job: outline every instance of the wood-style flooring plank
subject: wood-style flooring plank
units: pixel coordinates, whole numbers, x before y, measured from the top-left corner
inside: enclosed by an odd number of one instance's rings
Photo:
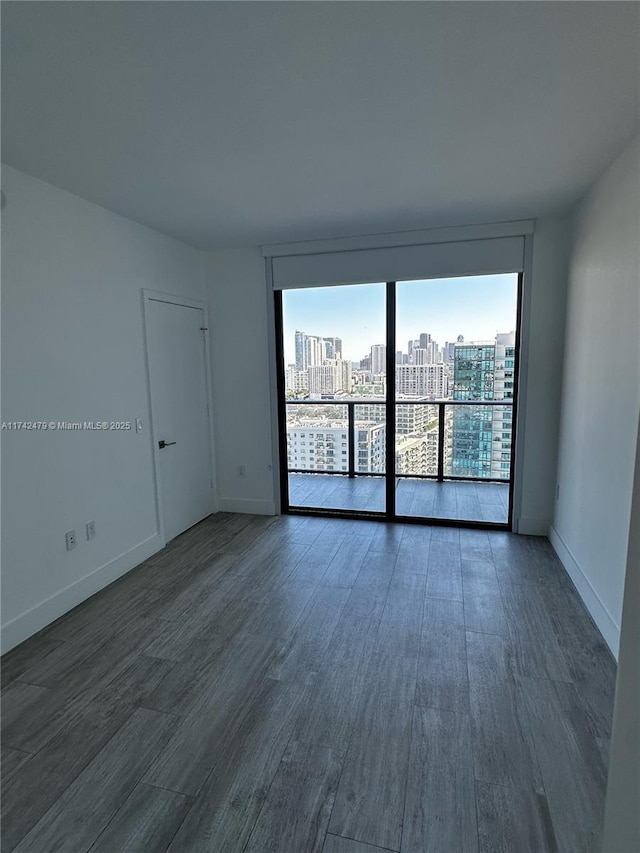
[[[190,808],[192,800],[185,795],[140,783],[136,786],[91,847],[91,853],[164,853]]]
[[[475,772],[475,779],[511,787],[522,785],[542,793],[542,783],[527,717],[524,712],[512,668],[512,650],[509,640],[495,635],[467,632],[467,654]]]
[[[290,744],[283,757],[259,816],[245,849],[245,853],[298,853],[303,850],[307,853],[321,853],[339,778],[344,753],[320,745],[295,743]]]
[[[273,659],[276,646],[274,642],[265,642],[265,638],[248,635],[238,638],[243,642],[234,643],[220,660],[220,665],[208,672],[202,683],[202,691],[188,714],[180,720],[172,739],[143,780],[156,786],[191,795],[196,795],[218,760],[221,743],[232,737],[245,712],[266,713],[266,707],[260,710],[260,703],[266,703],[263,678]]]
[[[464,614],[466,629],[473,632],[496,634],[508,638],[510,637],[509,625],[503,605],[501,594],[488,592],[472,593],[467,593],[465,588],[464,593]]]
[[[474,560],[462,559],[461,563],[463,586],[463,590],[464,594],[481,594],[488,593],[500,595],[500,588],[492,558],[491,558],[481,560],[475,559]]]
[[[280,680],[295,680],[305,684],[317,673],[344,606],[351,593],[351,589],[339,587],[320,587],[315,591],[291,635],[276,652],[273,662],[267,671],[268,677]]]
[[[429,708],[415,707],[414,711],[404,824],[402,832],[402,853],[413,853],[420,850],[446,851],[450,853],[473,853],[478,850],[475,803],[473,761],[471,742],[471,728],[468,714]]]
[[[0,776],[2,787],[2,795],[3,797],[13,778],[20,770],[32,757],[32,753],[16,750],[3,745],[0,749]]]
[[[170,853],[183,853],[187,851],[242,851],[256,822],[292,734],[293,725],[302,695],[300,687],[296,684],[265,679],[259,700],[241,714],[237,726],[228,737],[215,745],[217,753],[213,767],[169,848]]]
[[[606,770],[598,745],[590,733],[585,714],[573,685],[538,679],[520,678],[520,687],[531,729],[560,853],[600,853],[606,789]]]
[[[388,590],[385,605],[373,643],[373,651],[386,654],[407,657],[417,661],[420,650],[420,643],[426,584],[426,576],[422,574],[401,573],[393,575]]]
[[[463,604],[457,601],[442,599],[425,599],[422,633],[417,678],[415,701],[417,705],[453,711],[468,708],[469,694],[466,649],[466,641]]]
[[[324,585],[352,587],[364,563],[371,541],[369,537],[352,537],[344,540],[337,551],[322,579]]]
[[[134,712],[133,706],[121,707],[102,704],[90,703],[79,712],[57,736],[15,774],[2,799],[2,850],[9,853],[17,844],[58,799],[91,760],[102,749]]]
[[[463,601],[461,564],[459,547],[457,543],[440,541],[432,537],[429,555],[427,586],[426,593],[428,597]]]
[[[412,659],[375,655],[369,657],[364,690],[359,705],[357,723],[349,745],[329,827],[330,832],[368,843],[397,850],[400,844],[407,772],[411,739],[412,699],[415,690],[416,664]]]
[[[570,682],[571,678],[566,662],[556,638],[542,598],[537,590],[529,586],[525,588],[505,586],[502,591],[502,599],[513,642],[516,669],[519,675]]]
[[[308,688],[295,727],[294,739],[303,742],[315,743],[339,750],[345,750],[348,746],[352,731],[358,720],[365,683],[367,664],[366,652],[370,647],[371,638],[378,625],[379,620],[357,615],[342,616],[335,630],[318,674]]]
[[[586,711],[594,735],[607,739],[611,736],[617,670],[615,661],[602,636],[597,629],[575,589],[553,589],[547,586],[540,589],[540,594],[543,600],[572,681]]]
[[[24,672],[32,667],[60,645],[64,641],[51,638],[46,631],[37,634],[2,656],[1,667],[1,684],[3,690],[12,682],[20,677]]]
[[[124,690],[131,695],[134,688],[129,676],[138,672],[142,680],[142,692],[150,689],[155,682],[147,678],[147,671],[140,673],[140,651],[154,636],[161,625],[142,618],[139,623],[132,624],[117,637],[94,650],[87,656],[82,656],[75,667],[70,669],[67,661],[59,684],[55,687],[41,688],[15,681],[7,691],[7,704],[4,709],[3,720],[3,740],[7,745],[37,753],[88,703],[95,699],[98,694],[121,673],[128,673],[124,681]],[[149,664],[155,672],[164,675],[167,665]],[[16,705],[13,694],[20,691],[21,701]],[[68,643],[80,644],[80,639]],[[149,622],[153,629],[149,633]]]
[[[545,795],[523,787],[507,787],[476,781],[476,795],[479,847],[481,853],[556,853],[557,846]]]
[[[145,709],[138,709],[100,752],[85,768],[15,848],[18,853],[32,853],[36,851],[71,850],[75,851],[88,850],[133,789],[150,762],[167,741],[176,722],[175,718]]]
[[[332,834],[327,832],[324,845],[322,849],[322,853],[382,853],[386,853],[385,848],[382,848]]]

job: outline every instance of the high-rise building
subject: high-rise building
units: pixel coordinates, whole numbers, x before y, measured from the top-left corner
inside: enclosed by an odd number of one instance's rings
[[[314,367],[322,365],[325,360],[325,346],[322,338],[315,336],[306,336],[305,347],[306,351],[307,367]]]
[[[512,422],[512,405],[453,406],[452,431],[452,474],[459,476],[498,479],[509,479],[511,466]],[[456,344],[454,355],[453,400],[480,401],[510,400],[513,396],[515,361],[515,333],[497,334],[494,342],[460,342]]]
[[[374,376],[381,374],[386,373],[386,345],[379,344],[371,346],[371,372]]]
[[[287,447],[288,465],[290,470],[347,472],[349,468],[348,443],[348,423],[346,419],[328,420],[325,426],[314,423],[312,418],[302,418],[296,422],[289,423],[287,431]],[[376,423],[358,422],[355,431],[355,453],[354,468],[357,473],[383,473],[385,464],[386,431],[384,424]]]
[[[308,392],[308,371],[296,369],[295,365],[289,365],[285,371],[285,388],[286,392],[291,392],[298,394]]]
[[[351,363],[340,359],[325,361],[322,365],[311,366],[308,370],[309,392],[311,396],[333,395],[339,392],[352,392],[352,378]]]
[[[297,370],[304,370],[307,368],[306,353],[306,341],[307,335],[303,332],[299,330],[295,330],[295,366]]]
[[[327,358],[342,358],[342,340],[338,337],[325,337],[323,339],[326,348]]]
[[[396,366],[396,392],[398,395],[417,396],[438,399],[446,397],[448,393],[448,381],[444,364],[415,364]]]
[[[428,347],[431,342],[431,335],[428,333],[420,333],[418,340],[418,344],[419,348],[423,348],[424,349],[428,348]]]
[[[338,337],[322,337],[309,335],[302,331],[295,330],[295,365],[297,370],[305,370],[309,367],[322,365],[327,360],[342,357],[342,340]]]

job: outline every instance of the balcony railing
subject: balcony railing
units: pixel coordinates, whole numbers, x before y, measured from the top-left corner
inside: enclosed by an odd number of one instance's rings
[[[396,437],[395,460],[395,477],[434,479],[440,482],[446,480],[479,480],[489,482],[509,481],[511,468],[512,400],[448,400],[400,399],[395,402]],[[343,474],[351,478],[358,476],[383,476],[385,472],[386,450],[386,403],[378,398],[356,399],[286,401],[288,458],[288,472],[293,473]]]

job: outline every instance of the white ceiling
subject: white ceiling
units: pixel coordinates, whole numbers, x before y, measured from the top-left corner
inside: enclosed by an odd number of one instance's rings
[[[2,2],[3,160],[15,167],[196,246],[246,245],[543,215],[574,203],[638,130],[640,5],[635,2],[355,2],[351,3],[151,2]]]

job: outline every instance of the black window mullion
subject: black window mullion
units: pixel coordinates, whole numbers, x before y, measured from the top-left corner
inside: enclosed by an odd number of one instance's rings
[[[395,498],[395,446],[396,442],[395,431],[395,420],[396,374],[395,370],[396,306],[396,282],[387,282],[386,287],[386,466],[386,520],[394,520],[396,515]]]

